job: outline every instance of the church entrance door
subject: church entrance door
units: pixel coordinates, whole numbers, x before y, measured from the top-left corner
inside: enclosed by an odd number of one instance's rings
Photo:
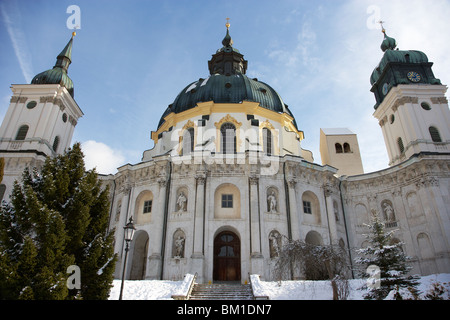
[[[216,236],[214,240],[214,253],[213,280],[218,281],[240,281],[241,277],[240,262],[240,241],[237,235],[230,231],[223,231]]]

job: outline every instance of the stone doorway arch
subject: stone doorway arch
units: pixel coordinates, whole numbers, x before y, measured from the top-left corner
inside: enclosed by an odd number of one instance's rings
[[[228,230],[219,233],[214,239],[214,248],[213,271],[213,281],[241,281],[241,257],[240,253],[241,249],[240,240],[236,233]]]
[[[129,280],[144,280],[146,271],[147,259],[148,248],[149,242],[149,237],[147,232],[141,230],[136,232],[135,237],[134,243],[132,248],[131,265],[129,276]]]

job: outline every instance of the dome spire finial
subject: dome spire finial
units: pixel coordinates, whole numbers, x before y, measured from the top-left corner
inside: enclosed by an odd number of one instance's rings
[[[383,23],[386,22],[381,20],[377,22],[381,25],[382,33],[385,34],[385,30],[383,26]]]
[[[397,44],[395,39],[391,37],[387,36],[386,31],[383,25],[383,23],[386,21],[381,21],[381,20],[377,23],[380,23],[382,31],[382,32],[384,35],[384,39],[380,47],[383,52],[387,51],[388,50],[393,50],[396,48]]]
[[[231,19],[227,18],[226,17],[227,22],[225,26],[226,26],[227,30],[226,36],[225,37],[222,42],[223,46],[226,47],[230,47],[234,44],[233,43],[231,36],[229,34],[229,29],[230,25],[229,20]]]
[[[74,94],[73,83],[68,74],[68,69],[71,62],[71,58],[73,42],[73,39],[75,35],[73,31],[72,36],[67,44],[64,48],[58,55],[56,59],[56,62],[53,68],[45,71],[38,74],[32,79],[31,84],[59,84],[65,87],[73,98]]]

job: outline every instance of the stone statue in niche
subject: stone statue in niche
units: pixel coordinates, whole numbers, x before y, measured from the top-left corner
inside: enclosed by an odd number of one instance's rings
[[[385,221],[395,221],[395,216],[394,211],[390,203],[386,202],[384,202],[383,205],[383,209]]]
[[[183,191],[181,191],[177,199],[177,202],[178,212],[182,212],[187,210],[186,209],[187,200],[186,196],[185,196]]]
[[[268,212],[273,213],[277,213],[277,202],[276,195],[274,191],[273,191],[268,195],[267,199],[268,205]]]
[[[185,238],[181,236],[178,236],[175,240],[175,251],[174,258],[184,258],[184,250]]]
[[[278,232],[274,231],[275,232],[271,232],[269,236],[269,244],[270,254],[270,258],[274,258],[279,256],[279,252],[281,245],[281,236]]]

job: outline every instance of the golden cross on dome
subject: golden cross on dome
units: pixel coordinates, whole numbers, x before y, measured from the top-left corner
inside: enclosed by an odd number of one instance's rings
[[[383,22],[384,23],[386,22],[381,20],[377,22],[380,23],[382,31],[382,33],[385,33],[385,30],[383,26]]]
[[[230,19],[231,18],[226,18],[227,22],[226,24],[227,30],[229,29],[230,25],[229,21]]]

